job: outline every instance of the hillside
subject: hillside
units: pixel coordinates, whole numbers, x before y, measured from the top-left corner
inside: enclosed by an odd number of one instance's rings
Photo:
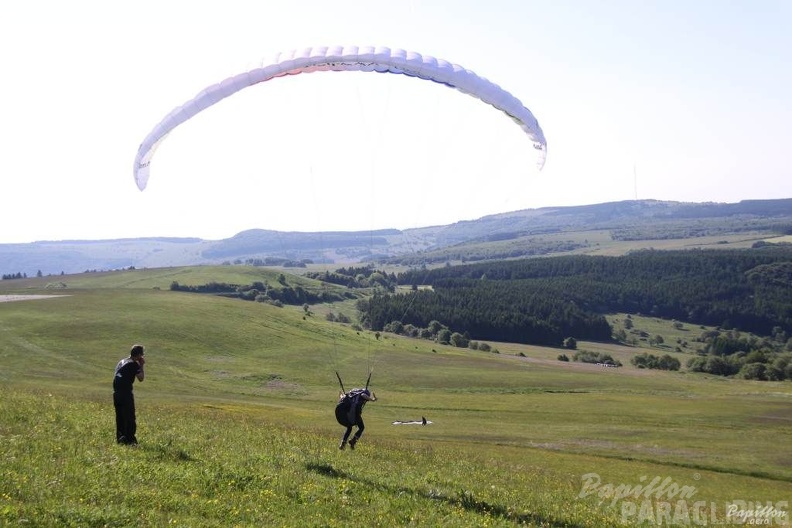
[[[570,207],[552,207],[511,212],[453,224],[405,230],[388,230],[349,232],[303,233],[253,229],[242,232],[228,239],[212,241],[195,238],[148,238],[90,241],[42,241],[26,244],[0,244],[0,270],[1,274],[50,275],[97,270],[174,266],[248,261],[269,264],[298,264],[302,261],[340,264],[376,260],[400,264],[436,264],[558,254],[622,254],[642,248],[669,249],[700,247],[749,247],[757,241],[792,235],[792,199],[773,200],[749,200],[731,204],[666,202],[651,200],[629,201]]]
[[[0,281],[0,295],[60,295],[56,298],[0,303],[0,499],[0,524],[48,526],[348,526],[626,526],[680,523],[695,516],[697,524],[726,524],[729,505],[770,504],[788,515],[788,490],[792,476],[790,432],[790,382],[753,381],[685,371],[671,372],[643,369],[630,363],[637,354],[658,350],[683,360],[697,353],[640,341],[631,346],[580,341],[577,350],[607,354],[624,364],[619,369],[557,359],[559,349],[493,342],[491,351],[464,349],[389,333],[376,334],[323,318],[330,306],[283,306],[169,290],[170,284],[275,282],[281,271],[245,266],[205,266],[121,271]],[[135,386],[140,446],[136,450],[114,444],[110,379],[114,365],[136,341],[147,345],[146,381]],[[338,390],[337,371],[348,385],[364,384],[368,372],[379,400],[366,407],[366,433],[356,451],[337,450],[341,429],[332,413]],[[633,316],[634,329],[674,342],[713,329]],[[677,492],[648,497],[617,497],[591,485],[644,487],[653,478],[669,481]],[[392,422],[425,416],[434,423],[428,426],[394,426]],[[285,284],[310,288],[311,280],[284,272]],[[679,496],[681,486],[695,495]]]

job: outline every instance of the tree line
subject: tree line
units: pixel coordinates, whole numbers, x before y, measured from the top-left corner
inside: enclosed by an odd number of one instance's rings
[[[266,282],[257,281],[247,285],[242,285],[219,282],[211,282],[201,285],[183,285],[176,281],[172,282],[169,289],[173,291],[196,293],[212,294],[277,305],[299,305],[341,301],[345,298],[341,295],[326,291],[314,292],[300,286],[291,286],[285,283],[285,279],[281,279],[279,288],[273,287]]]
[[[466,311],[467,301],[460,301],[452,291],[476,291],[476,303],[495,304],[502,297],[500,312],[487,315],[493,320],[514,317],[515,308],[522,309],[520,304],[512,304],[528,297],[532,306],[555,307],[531,312],[547,322],[547,314],[584,314],[589,321],[593,315],[618,312],[642,314],[728,329],[733,328],[768,336],[777,326],[792,335],[792,246],[765,246],[747,250],[640,251],[620,257],[588,256],[567,256],[450,266],[431,270],[415,269],[398,275],[399,284],[431,285],[437,296],[415,294],[415,298],[406,302],[402,299],[378,300],[377,311],[383,302],[394,303],[393,312],[409,304],[412,310],[422,303],[461,302],[461,309]],[[570,333],[573,337],[591,339],[590,335]],[[578,332],[580,327],[572,324],[566,329]]]
[[[696,355],[687,361],[687,368],[691,371],[765,381],[781,381],[787,379],[792,380],[792,340],[787,332],[780,327],[775,327],[771,335],[760,338],[751,334],[745,335],[735,330],[724,331],[714,330],[704,332],[698,340],[707,344]]]
[[[338,269],[333,272],[329,271],[315,272],[306,272],[305,277],[328,283],[344,286],[350,288],[362,288],[379,287],[384,288],[389,291],[394,291],[398,282],[395,274],[377,270],[370,265],[355,267],[343,267]]]

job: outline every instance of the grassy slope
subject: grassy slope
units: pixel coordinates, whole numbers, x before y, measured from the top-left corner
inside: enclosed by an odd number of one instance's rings
[[[619,502],[611,509],[594,495],[580,498],[582,474],[597,473],[605,483],[639,485],[641,476],[671,478],[679,485],[696,486],[695,500],[717,501],[722,513],[726,500],[783,502],[789,495],[792,469],[790,384],[742,381],[680,373],[650,372],[631,368],[628,358],[643,349],[580,342],[579,348],[607,351],[626,365],[619,370],[557,361],[558,350],[497,343],[499,354],[461,350],[384,334],[380,339],[290,307],[280,309],[258,303],[166,291],[173,279],[181,283],[274,281],[272,273],[248,268],[187,268],[58,277],[69,297],[0,304],[0,524],[25,519],[39,525],[256,525],[343,525],[357,519],[363,525],[481,525],[520,522],[550,526],[608,526],[620,523]],[[147,381],[137,388],[141,448],[127,451],[113,444],[109,380],[114,363],[137,341],[147,344]],[[374,368],[373,386],[381,400],[366,407],[367,432],[356,453],[336,450],[341,430],[331,413],[337,390],[334,371],[339,370],[348,386],[363,383],[368,367]],[[0,281],[0,293],[47,293],[51,279]],[[430,427],[389,425],[394,420],[416,419],[424,415],[435,422]],[[654,336],[663,322],[635,320]]]

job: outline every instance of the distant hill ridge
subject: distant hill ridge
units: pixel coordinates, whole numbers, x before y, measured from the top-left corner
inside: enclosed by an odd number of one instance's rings
[[[566,251],[586,252],[586,244],[565,240],[577,234],[609,229],[613,240],[643,240],[685,238],[750,232],[767,237],[792,235],[792,198],[767,200],[746,200],[735,203],[695,203],[652,200],[634,200],[575,206],[547,207],[496,214],[443,226],[431,226],[405,230],[389,229],[349,232],[284,232],[262,229],[250,229],[224,240],[213,241],[190,237],[180,238],[156,237],[92,240],[41,241],[25,244],[0,244],[0,274],[22,273],[31,276],[40,272],[46,275],[110,269],[232,263],[273,258],[342,264],[370,260],[435,254],[434,261],[450,258],[444,251],[453,246],[453,258],[464,259],[467,251],[477,259],[540,254],[553,254]],[[519,246],[519,250],[503,251],[505,243]],[[483,252],[481,244],[489,244]]]

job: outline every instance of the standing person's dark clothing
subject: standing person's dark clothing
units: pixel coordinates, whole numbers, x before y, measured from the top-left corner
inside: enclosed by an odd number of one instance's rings
[[[144,355],[144,346],[135,344],[131,349],[130,356],[119,361],[116,367],[113,382],[113,397],[116,419],[116,439],[119,444],[137,445],[136,432],[136,418],[133,391],[133,384],[136,378],[142,382],[144,378],[143,366],[145,362]]]
[[[362,435],[365,427],[362,417],[362,411],[367,401],[376,401],[376,396],[367,389],[354,389],[345,394],[341,394],[340,399],[336,407],[336,417],[338,422],[342,425],[347,427],[339,447],[343,451],[348,441],[350,448],[354,450],[356,444]],[[357,430],[351,441],[349,439],[353,426],[357,426]]]

